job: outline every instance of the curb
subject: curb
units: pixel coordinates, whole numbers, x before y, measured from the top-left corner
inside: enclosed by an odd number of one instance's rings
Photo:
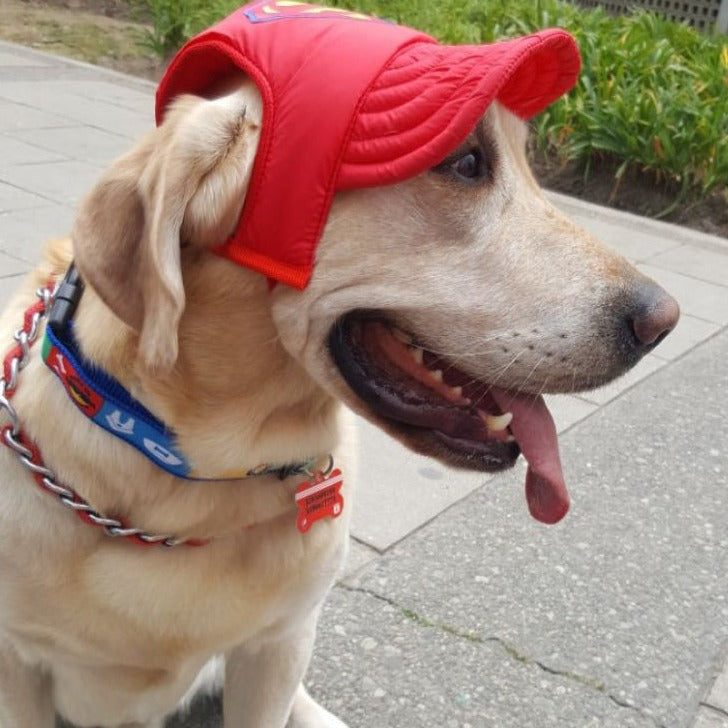
[[[675,224],[653,219],[613,208],[603,206],[549,190],[545,190],[546,196],[550,201],[561,209],[568,213],[619,225],[629,229],[659,237],[671,238],[682,244],[698,247],[723,253],[728,252],[728,239]]]
[[[672,223],[665,222],[585,201],[560,193],[545,189],[546,196],[553,203],[567,213],[618,224],[631,229],[660,237],[669,237],[681,243],[719,252],[728,252],[728,239],[715,235],[698,231]],[[145,91],[155,92],[157,84],[151,81],[75,59],[48,53],[7,41],[0,40],[0,50],[6,48],[10,52],[31,58],[50,60],[56,65],[104,76],[123,85]]]
[[[42,65],[47,66],[50,60],[53,65],[82,71],[89,74],[106,76],[110,80],[132,88],[144,91],[155,91],[157,84],[151,81],[107,68],[64,56],[57,55],[37,50],[33,48],[0,39],[0,52],[4,49],[8,52],[32,59],[36,58],[45,60]]]
[[[717,653],[720,661],[717,673],[700,702],[699,707],[693,723],[691,723],[690,728],[728,728],[728,643]]]

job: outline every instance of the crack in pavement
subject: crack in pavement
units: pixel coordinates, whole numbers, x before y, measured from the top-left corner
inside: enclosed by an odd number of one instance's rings
[[[725,717],[728,717],[728,710],[719,707],[707,702],[701,701],[699,704],[700,707],[706,708]]]
[[[349,592],[363,594],[385,603],[399,611],[403,616],[423,628],[440,630],[457,638],[477,644],[497,643],[509,657],[526,665],[533,665],[545,672],[552,675],[564,678],[600,693],[620,707],[631,710],[654,723],[656,728],[668,728],[665,724],[659,722],[657,718],[646,713],[639,707],[609,692],[606,685],[600,680],[569,671],[556,669],[534,658],[530,657],[508,642],[498,636],[484,636],[444,623],[435,621],[423,616],[411,609],[404,607],[391,598],[366,588],[339,583],[337,587]]]

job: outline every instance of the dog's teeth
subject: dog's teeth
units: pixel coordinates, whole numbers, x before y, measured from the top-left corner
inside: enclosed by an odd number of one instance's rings
[[[452,394],[459,398],[463,397],[462,396],[463,390],[461,386],[457,386],[455,387],[451,387],[450,390]]]
[[[430,370],[430,374],[433,379],[439,382],[443,382],[443,372],[440,370],[433,370],[435,371]]]
[[[509,434],[506,439],[507,444],[508,443],[515,442],[516,440],[516,438],[512,435]]]
[[[392,334],[397,340],[406,345],[410,345],[413,341],[411,336],[400,330],[401,329],[394,328],[392,330]]]
[[[424,359],[423,350],[418,347],[414,347],[410,349],[410,353],[412,357],[418,364],[422,364]]]
[[[513,418],[513,414],[509,412],[499,415],[492,415],[479,411],[480,415],[485,422],[490,431],[495,432],[505,430],[511,422]]]

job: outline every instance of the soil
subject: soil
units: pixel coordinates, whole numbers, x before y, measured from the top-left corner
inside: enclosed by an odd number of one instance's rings
[[[0,38],[43,50],[68,56],[131,74],[158,81],[165,66],[146,41],[150,27],[138,13],[133,11],[128,0],[0,0]],[[615,178],[618,163],[609,158],[593,162],[587,179],[583,170],[573,164],[564,164],[555,158],[534,151],[531,156],[535,173],[541,184],[545,187],[597,203],[651,217],[655,217],[728,238],[728,188],[718,189],[704,197],[684,200],[667,213],[679,195],[676,186],[656,179],[652,175],[633,170],[626,173],[617,186]]]
[[[728,238],[728,188],[716,189],[701,197],[689,197],[676,204],[680,191],[678,185],[656,179],[655,175],[634,169],[627,171],[618,184],[615,175],[621,163],[609,158],[593,161],[587,178],[583,169],[574,164],[563,164],[554,157],[547,157],[540,153],[532,152],[531,161],[535,174],[542,186],[592,202],[686,226],[705,232]]]
[[[138,18],[127,0],[0,0],[0,38],[40,50],[70,57],[130,74],[156,80],[161,77],[165,64],[153,51],[147,40],[151,27]]]

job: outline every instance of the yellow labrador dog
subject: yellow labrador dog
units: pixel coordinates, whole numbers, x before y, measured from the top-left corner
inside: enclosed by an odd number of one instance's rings
[[[239,728],[343,728],[343,723],[313,701],[301,685],[313,645],[317,614],[345,555],[352,494],[349,438],[342,417],[342,402],[414,449],[458,466],[493,471],[512,465],[521,449],[529,460],[528,506],[538,519],[555,522],[567,508],[551,424],[539,395],[597,386],[624,372],[675,325],[678,307],[661,289],[560,214],[544,199],[526,164],[526,125],[494,102],[462,143],[434,168],[395,184],[337,192],[317,249],[314,273],[304,290],[269,283],[263,275],[209,252],[236,229],[265,122],[258,86],[241,78],[217,99],[181,94],[168,109],[161,126],[108,169],[79,210],[72,241],[56,241],[2,316],[2,339],[8,342],[49,277],[62,278],[73,258],[86,285],[72,324],[83,357],[120,383],[173,431],[178,445],[200,473],[231,473],[265,464],[312,463],[305,470],[326,472],[330,455],[345,475],[343,512],[298,530],[295,492],[310,475],[270,473],[209,483],[175,477],[82,414],[33,346],[11,397],[14,412],[58,483],[105,517],[183,542],[174,548],[140,547],[90,526],[34,483],[34,473],[9,449],[0,447],[0,727],[53,728],[55,712],[77,725],[154,728],[201,684],[216,656],[224,656],[224,725]]]

